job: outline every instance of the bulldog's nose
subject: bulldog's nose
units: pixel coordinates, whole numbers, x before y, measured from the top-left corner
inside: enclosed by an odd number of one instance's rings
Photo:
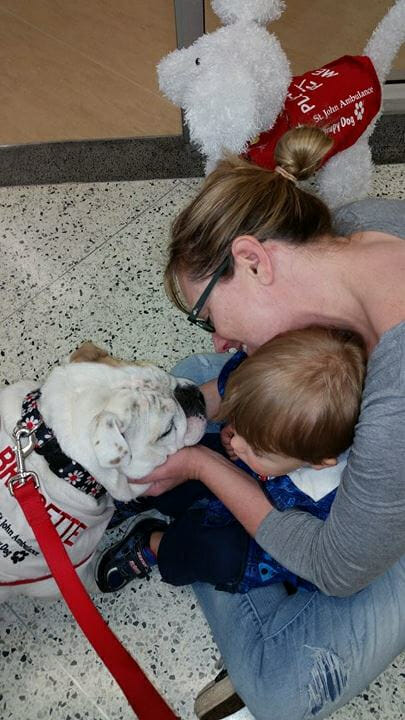
[[[197,385],[188,385],[182,386],[178,385],[175,389],[174,394],[176,399],[179,403],[187,417],[200,417],[205,419],[206,415],[206,409],[204,397]]]

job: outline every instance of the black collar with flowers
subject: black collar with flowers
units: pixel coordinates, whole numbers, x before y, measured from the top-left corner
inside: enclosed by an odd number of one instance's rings
[[[106,493],[105,488],[97,482],[93,476],[78,463],[64,454],[61,449],[52,430],[46,426],[40,413],[37,404],[41,394],[40,388],[28,394],[24,399],[22,405],[22,415],[21,426],[35,431],[35,451],[44,457],[53,473],[59,477],[64,479],[77,489],[98,499]]]

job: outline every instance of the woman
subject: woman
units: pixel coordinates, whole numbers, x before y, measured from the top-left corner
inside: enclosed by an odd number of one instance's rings
[[[148,494],[157,496],[191,478],[202,481],[225,504],[260,545],[288,569],[316,585],[319,591],[289,595],[282,584],[254,590],[243,596],[224,594],[203,583],[194,588],[212,629],[229,674],[201,692],[195,710],[204,719],[225,717],[241,698],[257,720],[323,718],[353,698],[405,648],[405,338],[405,208],[404,201],[365,200],[338,210],[333,221],[323,202],[296,185],[317,169],[330,148],[330,140],[317,128],[298,128],[287,133],[277,145],[275,173],[260,169],[236,159],[225,160],[207,179],[200,193],[175,221],[165,282],[170,296],[196,323],[212,332],[216,351],[245,345],[249,353],[279,332],[314,324],[348,328],[361,333],[368,347],[369,359],[362,409],[346,471],[328,519],[324,522],[303,512],[274,510],[253,479],[204,446],[182,449],[149,477],[153,484]],[[184,360],[174,371],[202,384],[216,376],[226,358],[215,355]],[[210,417],[219,407],[215,381],[203,385]]]

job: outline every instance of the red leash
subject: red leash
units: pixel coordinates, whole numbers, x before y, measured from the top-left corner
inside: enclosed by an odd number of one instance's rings
[[[82,630],[97,653],[118,683],[139,720],[179,720],[147,678],[139,666],[110,629],[93,603],[77,574],[58,534],[42,502],[37,488],[38,484],[29,472],[22,472],[10,480],[14,482],[11,491],[18,501],[23,512],[35,535],[42,552],[67,604]]]

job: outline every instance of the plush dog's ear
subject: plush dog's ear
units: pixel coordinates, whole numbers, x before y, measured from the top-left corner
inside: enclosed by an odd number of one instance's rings
[[[244,0],[211,0],[211,4],[214,11],[224,24],[230,24],[238,21],[251,22],[256,21],[258,24],[265,25],[271,21],[278,19],[285,9],[285,4],[284,0],[249,0],[249,3]]]

